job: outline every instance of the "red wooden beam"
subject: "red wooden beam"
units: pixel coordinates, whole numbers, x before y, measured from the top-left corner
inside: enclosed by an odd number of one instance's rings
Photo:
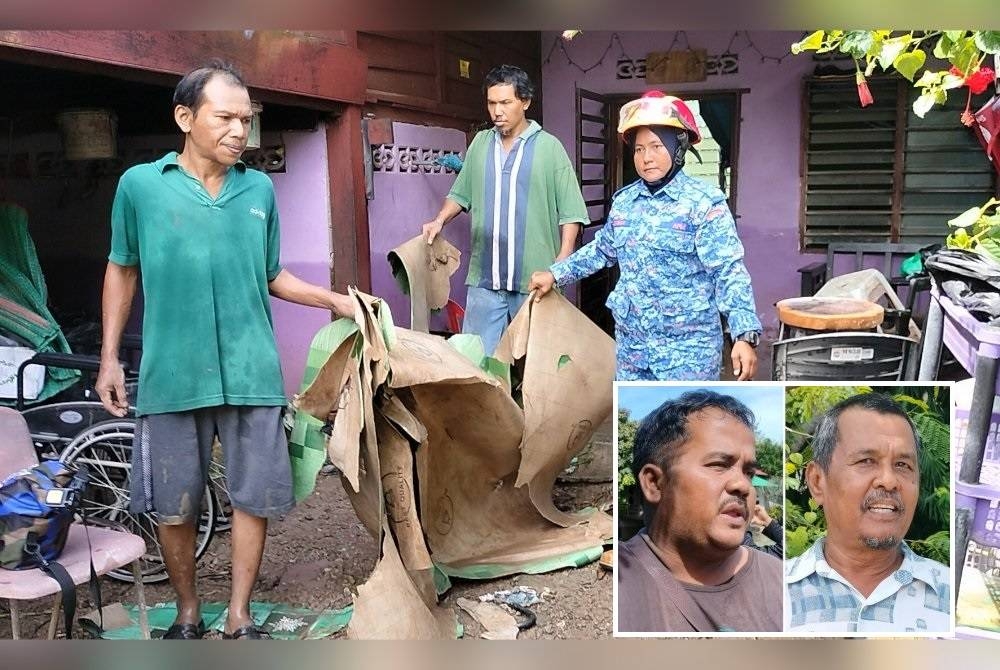
[[[327,133],[329,188],[331,199],[331,245],[332,253],[331,286],[342,293],[350,284],[366,292],[371,292],[369,232],[365,186],[361,116],[361,107],[349,106],[342,115],[331,121]]]
[[[180,75],[215,57],[230,61],[243,73],[250,87],[325,101],[333,101],[356,104],[364,104],[367,78],[367,56],[356,47],[356,34],[344,31],[302,32],[263,30],[251,32],[229,31],[0,31],[0,45],[29,51],[147,71]]]

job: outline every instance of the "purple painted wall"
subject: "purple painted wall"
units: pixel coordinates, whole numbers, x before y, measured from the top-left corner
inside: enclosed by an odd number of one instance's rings
[[[728,89],[750,89],[742,97],[737,199],[738,229],[746,250],[746,263],[752,278],[757,304],[767,339],[775,338],[778,324],[773,304],[779,299],[798,295],[800,281],[795,269],[822,256],[798,252],[798,229],[800,198],[799,172],[801,87],[802,77],[814,68],[809,56],[788,56],[780,63],[762,60],[741,35],[733,43],[731,51],[739,53],[738,74],[709,76],[704,82],[655,87],[683,97],[685,92]],[[603,58],[603,62],[585,74],[557,49],[543,66],[544,127],[562,140],[572,158],[575,154],[575,91],[577,87],[600,93],[641,93],[651,87],[642,79],[616,79],[618,52],[617,44]],[[599,61],[609,44],[611,33],[585,31],[564,46],[574,61],[586,68]],[[649,51],[666,51],[674,39],[673,32],[619,32],[626,56],[633,59],[644,58]],[[801,36],[796,32],[753,32],[749,36],[763,55],[779,57],[786,53],[790,44]],[[688,32],[686,36],[692,48],[705,48],[711,56],[727,51],[733,32]],[[547,55],[559,33],[546,32],[542,38],[543,56]]]
[[[409,297],[404,295],[392,275],[387,260],[387,252],[421,233],[422,224],[432,219],[439,211],[455,179],[455,173],[436,168],[409,166],[410,156],[420,160],[433,160],[430,150],[465,153],[466,135],[458,130],[393,122],[394,144],[373,147],[378,159],[374,176],[374,199],[369,202],[370,262],[373,293],[386,301],[390,307],[396,324],[405,327],[410,325]],[[466,294],[464,283],[468,268],[470,232],[470,218],[464,212],[448,223],[444,230],[445,237],[462,252],[461,268],[451,277],[451,299],[464,306]],[[432,315],[429,328],[434,331],[448,331],[446,316],[442,310]]]
[[[88,179],[78,166],[66,176],[13,176],[6,180],[3,197],[24,207],[29,213],[29,226],[57,311],[87,314],[95,322],[99,321],[101,292],[110,238],[110,209],[119,178],[117,174]],[[281,221],[282,247],[281,262],[301,279],[329,287],[330,212],[325,125],[314,132],[291,132],[278,135],[264,134],[264,143],[284,143],[286,150],[286,172],[272,174]],[[287,394],[297,393],[302,377],[308,348],[315,331],[330,321],[328,312],[271,299]],[[178,134],[120,137],[119,154],[127,164],[156,160],[168,151],[182,148],[182,137]],[[34,167],[61,158],[60,138],[54,133],[40,133],[19,138],[11,150]],[[140,289],[126,332],[141,331],[142,298]]]
[[[330,286],[330,200],[327,159],[326,127],[321,123],[315,132],[282,132],[281,139],[285,146],[286,172],[270,174],[275,190],[281,225],[281,264],[288,270],[303,280],[326,287]],[[286,393],[290,396],[298,391],[302,378],[310,343],[317,330],[330,322],[330,313],[324,310],[302,306],[272,298],[271,302],[277,342],[281,359]],[[264,145],[269,141],[265,134]]]

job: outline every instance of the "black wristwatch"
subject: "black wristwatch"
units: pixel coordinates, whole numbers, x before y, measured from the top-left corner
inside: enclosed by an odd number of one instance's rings
[[[753,331],[748,331],[739,335],[735,339],[735,341],[740,341],[745,342],[753,348],[757,348],[760,340],[760,333]]]

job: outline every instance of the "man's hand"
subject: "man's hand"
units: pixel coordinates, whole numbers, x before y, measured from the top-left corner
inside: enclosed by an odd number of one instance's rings
[[[444,224],[439,218],[426,223],[422,227],[422,235],[428,244],[432,244],[434,240],[442,231]]]
[[[529,284],[529,292],[535,291],[535,301],[538,302],[547,294],[551,291],[555,283],[554,275],[549,271],[536,271],[531,276]]]
[[[95,388],[104,407],[108,412],[117,417],[123,417],[127,414],[129,406],[124,384],[124,370],[118,361],[102,361]]]
[[[355,301],[348,295],[331,291],[330,299],[331,303],[330,307],[336,316],[340,317],[353,319],[355,311]]]
[[[771,523],[772,519],[762,505],[757,501],[753,512],[752,523],[765,528]]]
[[[757,366],[757,357],[754,348],[744,341],[736,340],[733,345],[731,355],[733,371],[736,376],[738,381],[744,381],[752,379],[756,372]]]

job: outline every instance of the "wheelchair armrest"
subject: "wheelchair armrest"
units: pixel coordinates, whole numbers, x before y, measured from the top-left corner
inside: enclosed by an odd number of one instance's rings
[[[819,288],[825,283],[827,278],[826,263],[823,261],[817,261],[799,268],[797,271],[800,275],[800,296],[809,296],[814,295]]]
[[[100,358],[96,356],[66,353],[48,352],[37,353],[30,359],[22,363],[19,368],[18,375],[26,367],[30,365],[41,365],[49,367],[54,367],[96,372],[100,370]]]
[[[33,365],[71,369],[92,372],[100,372],[100,356],[53,352],[39,352],[19,365],[16,375],[16,408],[20,411],[24,409],[24,372],[26,368]],[[123,368],[129,367],[123,363]]]

